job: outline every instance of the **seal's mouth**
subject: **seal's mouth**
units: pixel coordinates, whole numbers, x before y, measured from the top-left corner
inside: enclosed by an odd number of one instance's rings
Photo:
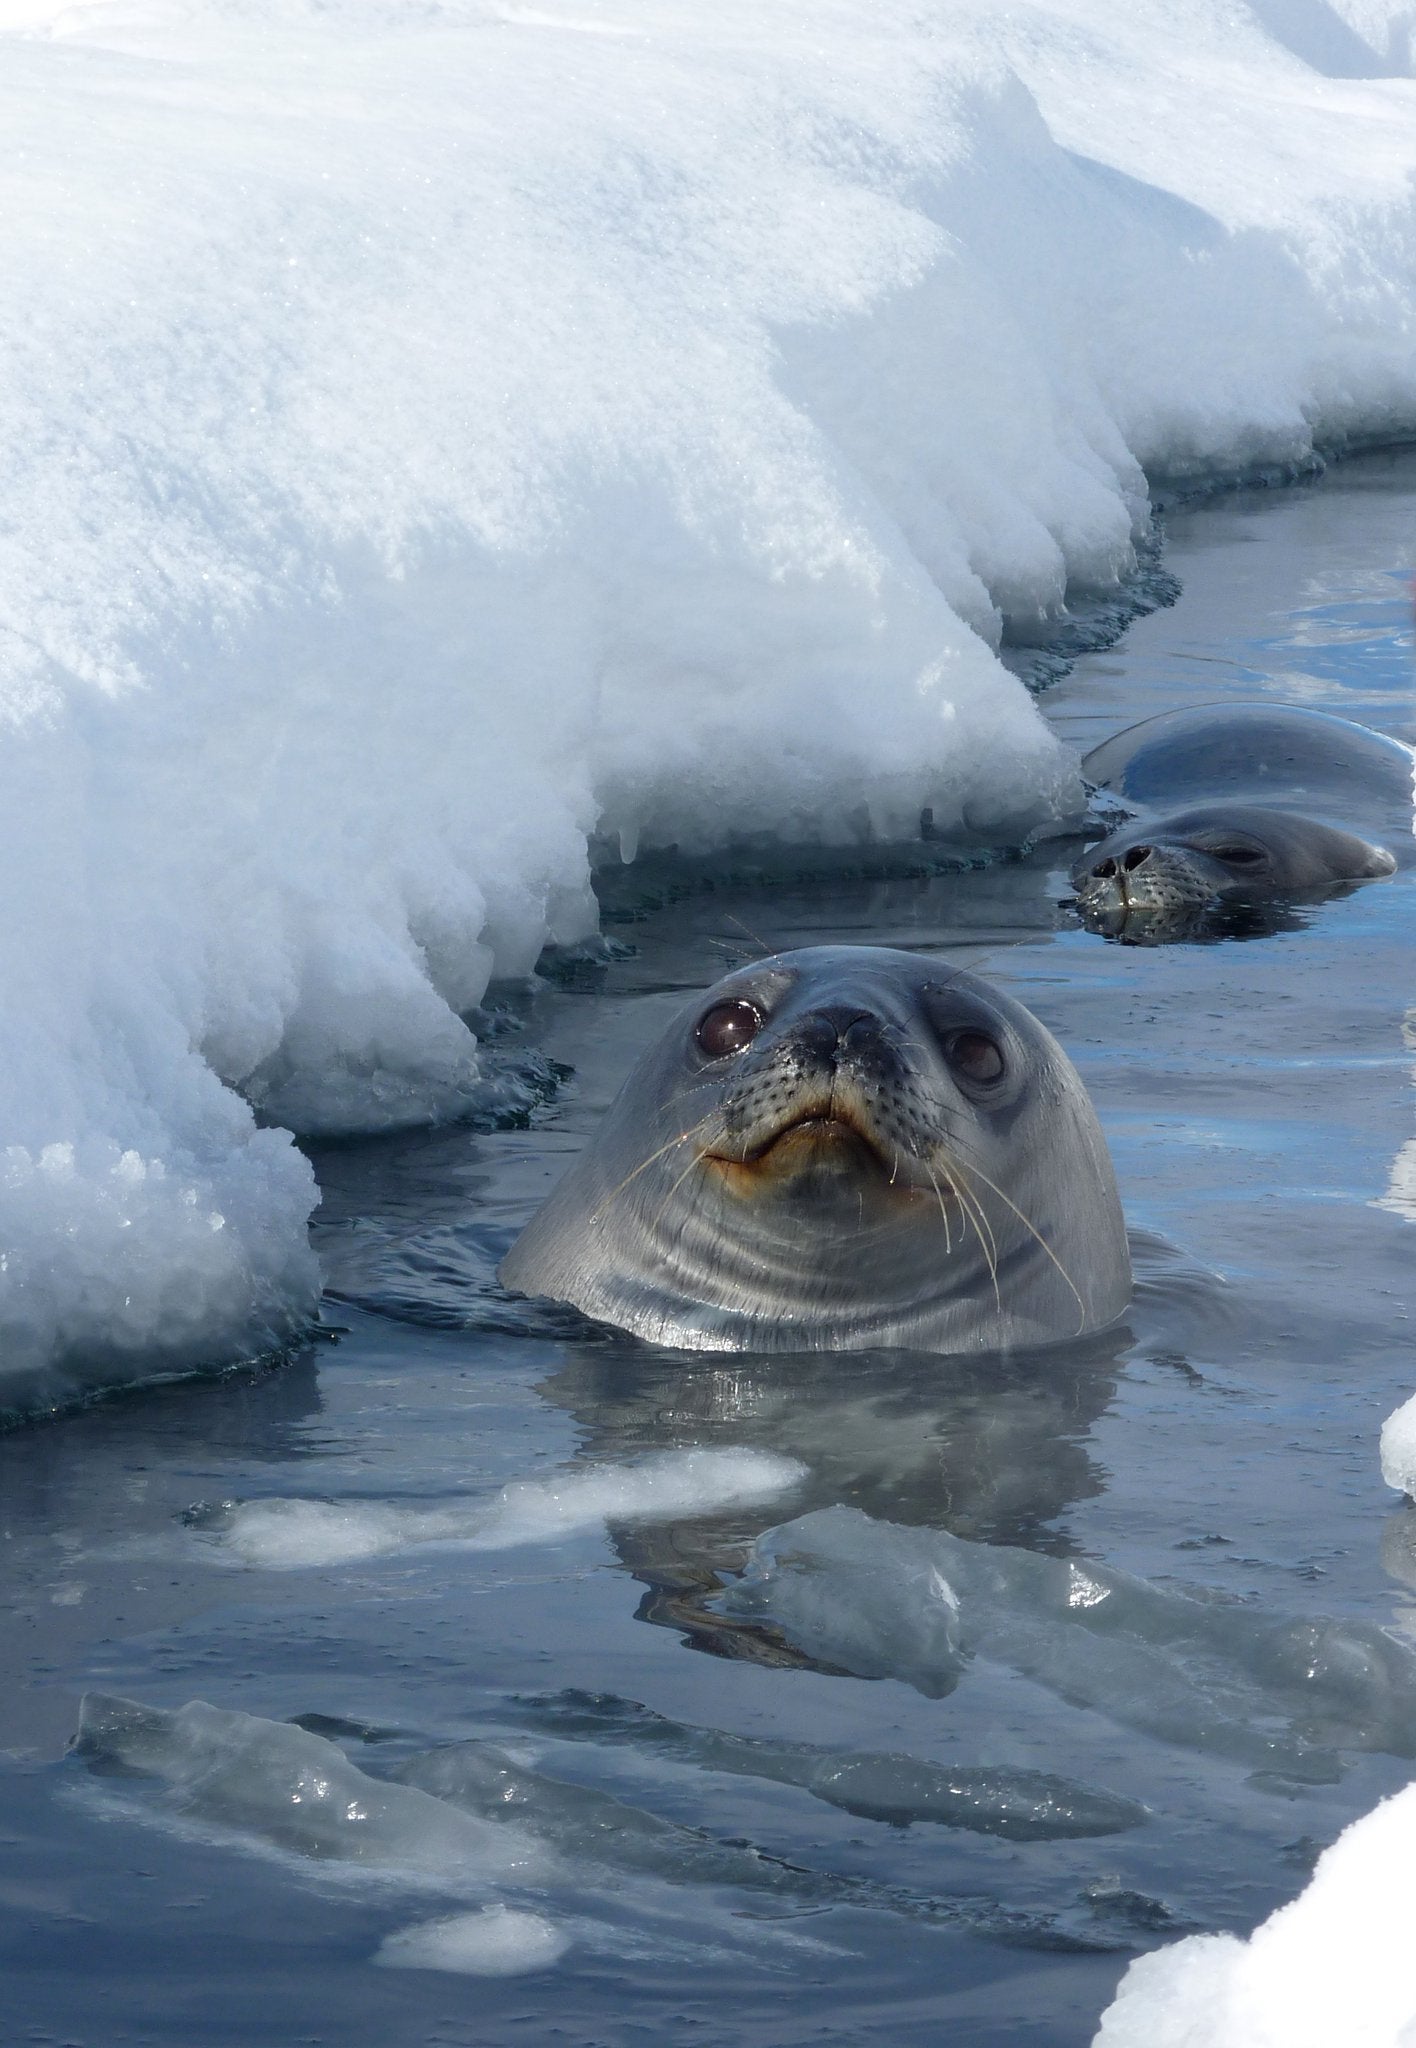
[[[921,1177],[918,1162],[887,1145],[864,1118],[835,1102],[803,1108],[735,1152],[713,1147],[702,1154],[703,1163],[716,1168],[743,1189],[812,1173],[831,1172],[858,1182],[863,1174],[880,1188],[913,1194]],[[936,1174],[935,1183],[946,1196],[953,1191],[948,1182]]]
[[[760,1164],[774,1158],[786,1148],[826,1151],[844,1147],[862,1155],[878,1168],[887,1169],[889,1164],[882,1147],[870,1131],[851,1117],[835,1112],[814,1111],[801,1116],[773,1132],[741,1162],[746,1165]]]

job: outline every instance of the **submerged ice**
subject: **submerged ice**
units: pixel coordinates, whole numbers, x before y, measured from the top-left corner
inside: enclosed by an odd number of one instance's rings
[[[516,6],[457,0],[413,12],[382,0],[19,4],[0,12],[6,215],[0,636],[6,1017],[0,1101],[0,1407],[36,1407],[107,1383],[268,1350],[299,1330],[316,1290],[304,1232],[315,1184],[285,1132],[372,1130],[465,1114],[483,1082],[468,1014],[493,975],[525,975],[543,944],[587,931],[589,841],[714,849],[743,834],[842,841],[912,834],[921,809],[977,845],[1044,829],[1077,801],[1075,773],[993,651],[1001,632],[1044,633],[1072,589],[1108,588],[1131,569],[1149,471],[1184,476],[1304,465],[1315,447],[1410,429],[1416,408],[1410,341],[1415,127],[1396,14],[1375,4],[1302,19],[1218,5],[912,5]]]
[[[1048,1915],[1009,1914],[978,1901],[939,1899],[778,1858],[740,1839],[724,1840],[537,1767],[508,1747],[478,1739],[407,1755],[385,1776],[363,1771],[324,1733],[194,1701],[172,1711],[101,1693],[84,1697],[74,1746],[102,1803],[141,1801],[168,1821],[238,1849],[275,1851],[377,1884],[384,1891],[479,1901],[478,1910],[416,1923],[388,1935],[371,1960],[386,1966],[498,1975],[551,1967],[573,1942],[663,1962],[683,1952],[702,1962],[706,1937],[717,1934],[727,1957],[753,1947],[817,1947],[810,1938],[770,1922],[759,1929],[742,1925],[745,1898],[772,1902],[774,1914],[846,1904],[888,1910],[927,1922],[972,1921],[1055,1947],[1060,1934]],[[507,1906],[499,1891],[533,1896],[538,1910]],[[666,1923],[677,1912],[688,1926],[688,1950]]]
[[[1022,1841],[1110,1835],[1142,1824],[1146,1812],[1136,1801],[1029,1768],[942,1763],[900,1754],[834,1751],[816,1746],[753,1738],[677,1722],[640,1704],[614,1696],[567,1692],[513,1703],[530,1728],[598,1743],[616,1743],[708,1770],[798,1786],[828,1804],[898,1826],[927,1821]]]
[[[416,1788],[372,1778],[352,1764],[336,1743],[298,1727],[193,1701],[173,1712],[110,1695],[85,1695],[75,1747],[92,1769],[155,1781],[169,1814],[230,1829],[304,1857],[350,1863],[398,1874],[406,1881],[437,1887],[487,1884],[545,1874],[544,1846],[523,1831],[497,1828]]]
[[[517,1975],[554,1966],[570,1946],[570,1936],[543,1917],[497,1904],[474,1912],[455,1915],[398,1930],[383,1941],[373,1960],[384,1967],[426,1969],[483,1976]]]
[[[959,1539],[942,1530],[892,1526],[843,1506],[809,1513],[760,1537],[747,1573],[724,1596],[731,1613],[771,1620],[815,1660],[868,1677],[895,1677],[932,1696],[944,1696],[962,1682],[975,1658],[1001,1664],[1072,1704],[1090,1708],[1159,1740],[1231,1760],[1280,1784],[1333,1781],[1347,1749],[1416,1758],[1416,1658],[1407,1646],[1368,1623],[1319,1617],[1256,1617],[1240,1606],[1194,1599],[1115,1567]]]

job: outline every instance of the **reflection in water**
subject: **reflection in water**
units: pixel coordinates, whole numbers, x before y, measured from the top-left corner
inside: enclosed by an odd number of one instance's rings
[[[572,1413],[583,1430],[583,1456],[617,1461],[671,1448],[747,1445],[800,1460],[810,1471],[800,1496],[802,1510],[845,1502],[880,1520],[940,1528],[975,1539],[1051,1550],[1064,1547],[1052,1525],[1070,1504],[1100,1493],[1104,1480],[1087,1447],[1088,1430],[1112,1397],[1116,1364],[1134,1340],[1125,1324],[1075,1345],[977,1360],[903,1351],[720,1358],[632,1346],[568,1348],[565,1366],[542,1385],[542,1393]],[[812,1661],[787,1647],[776,1628],[712,1610],[724,1576],[742,1570],[755,1539],[774,1517],[766,1507],[615,1530],[616,1550],[647,1591],[640,1618],[682,1630],[695,1648],[772,1663]]]
[[[1318,889],[1251,901],[1213,897],[1197,902],[1176,904],[1159,913],[1151,907],[1089,900],[1077,901],[1076,912],[1085,931],[1129,946],[1162,946],[1180,943],[1213,944],[1228,941],[1249,941],[1302,930],[1310,922],[1306,913],[1320,905],[1350,897],[1360,884],[1344,881]]]

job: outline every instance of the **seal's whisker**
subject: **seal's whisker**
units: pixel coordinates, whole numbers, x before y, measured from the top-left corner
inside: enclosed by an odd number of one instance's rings
[[[1085,1302],[1067,1270],[1045,1238],[1020,1208],[980,1168],[974,1167],[979,1176],[1026,1228],[1061,1276],[1077,1303],[1081,1319],[1078,1326],[1078,1335],[1085,1328],[1087,1311]]]
[[[654,1217],[646,1227],[650,1237],[655,1234],[671,1202],[684,1182],[700,1163],[701,1155],[695,1154],[670,1188]]]
[[[969,1186],[967,1194],[956,1167],[953,1172],[952,1183],[966,1219],[973,1222],[983,1255],[988,1268],[995,1298],[996,1311],[1001,1320],[1001,1293],[999,1285],[996,1241],[977,1196]]]
[[[965,1190],[976,1211],[983,1229],[987,1231],[988,1243],[995,1268],[998,1260],[998,1245],[997,1238],[980,1197],[958,1162],[951,1158],[949,1162],[950,1171],[957,1188],[961,1177],[964,1183],[960,1193],[962,1200]]]
[[[988,1265],[997,1308],[1001,1316],[1001,1296],[998,1273],[999,1263],[999,1250],[997,1237],[980,1196],[956,1160],[950,1159],[952,1181],[967,1216],[974,1224],[985,1260]]]
[[[927,1171],[937,1199],[946,1235],[946,1257],[952,1256],[952,1227],[949,1220],[947,1208],[941,1189],[931,1169],[926,1166]]]
[[[734,914],[728,913],[725,921],[735,925],[760,948],[760,954],[762,958],[770,957],[774,949],[770,946],[742,920]]]
[[[701,1119],[687,1130],[678,1134],[645,1158],[613,1189],[607,1194],[586,1219],[588,1224],[595,1222],[609,1205],[617,1199],[636,1178],[672,1150],[705,1132],[712,1119],[710,1114]]]
[[[948,1152],[962,1155],[973,1167],[977,1168],[979,1154],[958,1131],[946,1125],[941,1132],[941,1138]]]
[[[690,1083],[678,1089],[676,1095],[676,1099],[681,1099],[694,1093],[712,1089],[717,1090],[721,1089],[723,1084],[717,1076],[709,1076],[695,1082]]]

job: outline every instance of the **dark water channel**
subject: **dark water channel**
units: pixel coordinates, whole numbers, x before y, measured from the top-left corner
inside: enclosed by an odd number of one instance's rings
[[[87,2048],[564,2042],[1085,2044],[1133,1954],[1189,1929],[1247,1929],[1302,1887],[1318,1849],[1411,1772],[1416,1749],[1416,1520],[1380,1482],[1379,1424],[1416,1386],[1416,909],[1410,870],[1257,940],[1148,950],[1103,944],[1058,910],[1069,846],[1015,864],[911,879],[828,878],[655,898],[652,874],[619,878],[616,952],[504,1007],[498,1057],[534,1048],[574,1073],[528,1129],[436,1134],[323,1149],[318,1234],[341,1336],[278,1371],[134,1396],[0,1439],[5,1628],[0,1809],[1,2040]],[[1086,1352],[995,1369],[907,1355],[801,1361],[674,1357],[499,1299],[488,1278],[498,1253],[683,995],[759,950],[834,939],[940,950],[990,975],[1034,1009],[1071,1051],[1100,1109],[1135,1235],[1139,1290],[1127,1328]],[[1311,487],[1221,498],[1170,515],[1166,559],[1184,593],[1048,693],[1048,714],[1081,747],[1155,709],[1237,695],[1309,703],[1414,738],[1408,573],[1416,547],[1416,456],[1355,460]],[[87,1688],[174,1710],[196,1699],[260,1722],[182,1721],[65,1754]],[[477,1972],[373,1966],[382,1944],[412,1926],[470,1915]],[[487,1975],[503,1949],[543,1968]]]

